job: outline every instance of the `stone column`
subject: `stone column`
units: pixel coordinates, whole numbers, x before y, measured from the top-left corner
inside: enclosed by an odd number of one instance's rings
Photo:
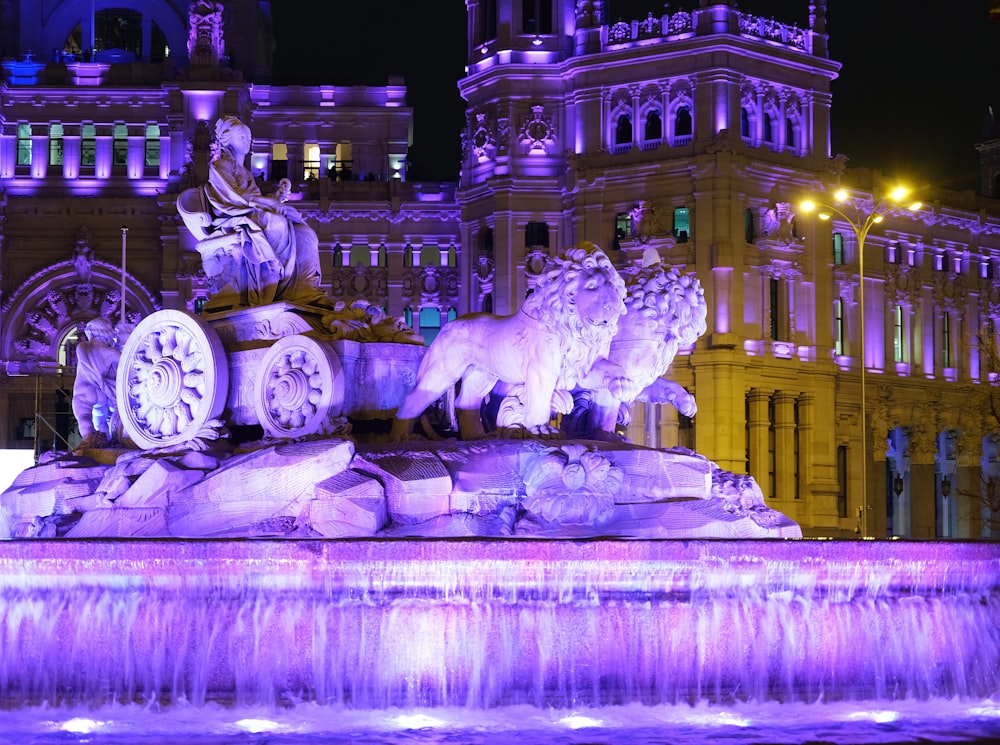
[[[966,429],[961,430],[957,437],[957,465],[951,498],[955,499],[958,510],[958,538],[982,538],[982,495],[981,471],[982,453],[982,431],[978,422],[971,422]]]
[[[662,448],[674,447],[679,444],[679,416],[677,411],[673,406],[667,405],[659,406],[658,429],[658,443],[657,447]]]
[[[934,468],[934,462],[937,449],[937,429],[936,420],[930,404],[924,404],[915,411],[915,418],[910,427],[909,445],[911,518],[910,537],[920,539],[935,538],[935,521],[936,479]]]
[[[79,177],[80,172],[81,138],[80,133],[81,127],[77,124],[63,126],[63,177],[67,180],[74,180]]]
[[[800,496],[811,495],[814,481],[813,466],[813,438],[816,415],[815,395],[811,393],[800,393],[798,400],[798,430],[799,436],[798,469],[801,489]]]
[[[286,142],[287,154],[287,169],[288,177],[294,185],[304,181],[303,164],[303,156],[304,148],[303,143],[299,142]]]
[[[759,485],[763,494],[767,496],[771,493],[768,458],[769,452],[768,443],[770,422],[768,415],[769,400],[770,396],[769,392],[754,388],[749,391],[750,468],[751,474]]]
[[[144,175],[145,159],[145,133],[146,125],[128,125],[126,169],[127,179],[139,179]]]
[[[107,125],[96,125],[95,148],[95,177],[101,179],[106,179],[110,177],[112,168],[112,127]]]
[[[778,509],[797,520],[792,502],[795,492],[795,450],[794,446],[795,428],[795,407],[796,393],[782,390],[774,393],[775,421],[775,447],[776,451],[775,476],[776,481],[774,493],[780,503]]]

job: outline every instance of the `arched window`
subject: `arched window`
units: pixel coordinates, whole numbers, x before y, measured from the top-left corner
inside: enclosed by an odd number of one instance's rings
[[[618,117],[616,128],[615,144],[628,144],[632,142],[632,128],[631,119],[628,115],[624,114]]]
[[[338,242],[334,247],[333,252],[333,267],[342,267],[343,263],[343,251],[341,246]]]
[[[60,368],[75,368],[77,364],[76,348],[80,341],[80,335],[78,327],[74,325],[63,336],[60,340],[57,349],[57,363]]]
[[[675,116],[675,124],[674,133],[676,137],[690,136],[692,133],[692,119],[690,110],[687,106],[683,106],[677,109]]]
[[[647,113],[644,131],[644,139],[647,141],[662,139],[662,122],[659,113],[654,109]]]

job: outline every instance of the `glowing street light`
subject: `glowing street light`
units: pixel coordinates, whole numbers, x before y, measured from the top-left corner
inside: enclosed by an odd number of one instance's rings
[[[807,198],[800,203],[800,210],[806,214],[815,212],[820,220],[827,221],[836,215],[851,226],[856,238],[858,247],[860,347],[860,409],[862,432],[861,459],[862,463],[861,480],[862,505],[861,510],[862,537],[870,537],[868,514],[872,507],[867,490],[867,468],[868,464],[867,443],[868,432],[866,414],[866,351],[864,246],[866,238],[873,227],[882,222],[885,216],[904,209],[915,213],[923,206],[919,201],[906,202],[910,189],[899,184],[883,196],[864,194],[852,195],[848,190],[840,188],[833,192],[830,202]]]

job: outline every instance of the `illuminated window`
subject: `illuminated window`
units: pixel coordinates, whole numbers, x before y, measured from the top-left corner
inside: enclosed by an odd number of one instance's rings
[[[632,222],[629,213],[618,213],[615,219],[615,230],[613,242],[613,250],[620,250],[620,241],[628,237],[632,232]]]
[[[63,125],[58,123],[52,123],[49,129],[49,165],[56,166],[61,166],[63,162]]]
[[[894,342],[894,361],[900,363],[905,361],[904,328],[904,318],[902,305],[895,305],[893,314],[894,332],[893,336]]]
[[[688,241],[690,233],[690,215],[688,207],[679,207],[674,209],[673,216],[673,227],[672,234],[679,243],[684,243]]]
[[[81,165],[91,167],[95,166],[96,160],[96,128],[94,124],[90,123],[84,123],[81,128]]]
[[[75,368],[77,363],[77,346],[80,341],[80,336],[77,327],[73,326],[70,330],[65,333],[59,343],[57,349],[57,362],[60,368]]]
[[[844,333],[845,329],[844,308],[844,302],[842,298],[837,298],[834,303],[834,324],[835,355],[840,356],[845,355],[845,338]]]
[[[29,166],[31,163],[31,124],[20,123],[17,129],[17,166]]]
[[[318,145],[310,143],[305,145],[304,150],[303,175],[305,180],[313,180],[319,178],[320,159],[320,149]]]
[[[993,279],[994,275],[993,263],[988,259],[983,258],[980,263],[980,277],[986,279]]]
[[[425,307],[420,310],[419,321],[420,319],[420,334],[425,338],[425,345],[429,346],[437,335],[440,330],[441,324],[441,314],[439,309],[431,307]]]
[[[834,265],[844,265],[844,247],[843,236],[840,232],[832,234],[833,254],[833,261]]]
[[[148,167],[158,167],[160,164],[160,129],[158,125],[147,125],[145,133],[144,156],[144,165]]]
[[[113,166],[125,166],[127,162],[128,147],[127,130],[126,125],[120,123],[113,126],[113,140],[112,145],[113,157],[112,162]]]
[[[287,146],[283,143],[276,143],[272,145],[271,171],[268,180],[275,181],[288,177]]]
[[[944,368],[952,368],[950,315],[946,312],[941,316],[941,335],[942,357],[942,364]]]
[[[198,297],[195,301],[194,306],[194,310],[195,314],[200,314],[203,312],[204,308],[208,301],[208,298],[204,297]]]

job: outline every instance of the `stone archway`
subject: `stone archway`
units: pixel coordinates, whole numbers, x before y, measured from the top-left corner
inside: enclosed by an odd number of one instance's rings
[[[103,316],[116,323],[121,319],[122,278],[119,267],[89,256],[82,260],[79,252],[75,258],[50,265],[30,278],[15,291],[6,305],[0,340],[7,368],[30,368],[41,363],[56,363],[60,342],[68,331],[94,317]],[[134,277],[125,273],[125,318],[127,323],[134,326],[140,319],[160,308],[151,291]]]

